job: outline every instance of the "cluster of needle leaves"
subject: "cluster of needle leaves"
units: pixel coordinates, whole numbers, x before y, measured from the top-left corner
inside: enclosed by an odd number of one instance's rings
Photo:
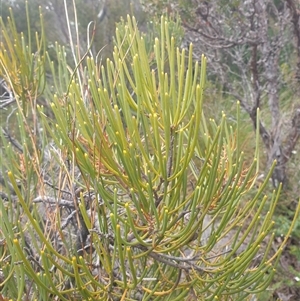
[[[164,18],[160,20],[158,36],[151,41],[138,28],[134,17],[129,17],[117,26],[113,59],[102,62],[88,50],[82,56],[78,47],[71,45],[74,67],[67,64],[65,48],[56,44],[56,62],[52,61],[45,49],[45,36],[35,36],[36,51],[32,53],[30,35],[28,41],[16,31],[12,17],[3,25],[0,55],[0,73],[14,95],[15,107],[10,116],[14,115],[18,126],[12,132],[8,121],[1,134],[2,158],[0,212],[0,297],[24,300],[243,300],[268,288],[286,239],[278,249],[273,250],[273,214],[279,194],[277,190],[269,201],[263,192],[269,178],[257,189],[255,184],[259,161],[257,150],[251,163],[245,163],[239,135],[239,102],[237,106],[236,127],[229,126],[224,112],[219,123],[206,119],[202,110],[206,68],[206,57],[202,56],[201,62],[193,62],[193,44],[187,50],[178,48],[171,29],[177,26]],[[38,102],[41,97],[46,98],[49,107]]]

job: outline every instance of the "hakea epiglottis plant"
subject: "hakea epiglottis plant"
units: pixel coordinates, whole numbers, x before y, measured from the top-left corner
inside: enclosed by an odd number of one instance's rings
[[[1,202],[2,235],[7,243],[0,250],[1,268],[7,280],[1,280],[0,287],[4,296],[19,298],[26,293],[33,300],[196,300],[245,300],[255,294],[266,289],[272,278],[285,240],[275,253],[270,253],[274,237],[272,217],[280,191],[275,192],[269,201],[263,192],[270,175],[258,189],[255,185],[259,165],[258,136],[253,161],[245,161],[239,134],[240,119],[238,103],[235,127],[229,124],[224,113],[218,121],[206,119],[202,108],[205,86],[206,58],[202,56],[201,62],[193,62],[193,45],[187,50],[178,48],[171,29],[177,26],[163,17],[155,41],[146,41],[146,35],[140,32],[134,18],[129,17],[117,26],[113,59],[102,64],[88,51],[81,57],[76,57],[74,70],[66,64],[64,49],[56,44],[57,61],[55,65],[46,54],[44,62],[53,77],[52,87],[44,91],[51,100],[49,108],[37,105],[38,113],[35,117],[42,130],[42,152],[37,145],[26,146],[38,139],[32,139],[29,122],[20,133],[31,138],[24,140],[21,169],[10,144],[6,142],[8,184],[11,196]],[[1,71],[9,83],[14,81],[3,60]],[[17,100],[24,104],[26,97],[21,92]],[[19,122],[26,117],[20,105]],[[33,165],[33,156],[39,157]]]

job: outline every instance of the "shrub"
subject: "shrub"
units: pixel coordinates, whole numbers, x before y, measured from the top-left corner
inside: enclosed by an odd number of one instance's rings
[[[219,124],[212,120],[206,120],[202,111],[203,95],[205,84],[206,59],[203,55],[200,64],[192,60],[192,44],[188,51],[177,49],[168,21],[162,18],[160,35],[153,42],[153,47],[146,51],[144,35],[138,30],[134,17],[129,17],[117,27],[113,60],[107,60],[103,65],[88,53],[82,56],[73,48],[76,68],[67,66],[63,48],[57,45],[56,51],[58,65],[53,64],[43,50],[43,44],[33,56],[20,35],[14,32],[13,21],[4,31],[4,42],[1,46],[1,75],[9,85],[16,99],[17,132],[21,142],[18,148],[8,127],[2,134],[3,154],[2,160],[4,189],[1,194],[1,244],[0,248],[1,294],[5,297],[22,300],[244,300],[249,296],[266,289],[275,271],[278,260],[286,239],[274,254],[270,254],[274,236],[272,217],[280,191],[274,192],[271,201],[262,194],[270,175],[258,189],[254,188],[259,161],[258,151],[251,163],[244,163],[239,133],[239,103],[235,127],[228,125],[224,113]],[[51,100],[49,108],[38,104],[37,93]],[[51,72],[51,84],[45,80],[45,72]],[[42,82],[45,89],[41,91]]]

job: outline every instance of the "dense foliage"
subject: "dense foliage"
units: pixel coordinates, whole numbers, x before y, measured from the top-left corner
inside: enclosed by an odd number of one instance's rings
[[[259,167],[259,109],[257,115],[256,151],[252,160],[245,162],[240,133],[239,103],[237,102],[236,127],[229,125],[223,112],[219,122],[206,118],[203,109],[206,67],[206,57],[202,56],[199,62],[193,61],[193,44],[188,51],[177,48],[173,33],[178,31],[178,23],[161,19],[155,39],[141,33],[134,18],[129,17],[116,28],[115,45],[111,60],[102,61],[87,49],[83,52],[75,45],[70,47],[73,61],[71,65],[66,50],[57,43],[51,56],[46,50],[46,39],[41,21],[41,35],[25,37],[18,33],[13,19],[1,23],[3,38],[0,55],[0,74],[16,104],[1,132],[1,209],[0,282],[1,298],[26,300],[245,300],[266,289],[272,279],[281,253],[295,223],[299,208],[281,244],[274,250],[273,215],[280,193],[280,187],[268,198],[263,192],[275,167],[275,163],[258,190],[255,185]],[[13,130],[10,126],[12,117],[18,125]]]

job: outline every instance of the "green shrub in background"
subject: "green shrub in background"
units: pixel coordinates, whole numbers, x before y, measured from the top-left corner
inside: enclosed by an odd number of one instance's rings
[[[200,63],[192,61],[192,44],[187,52],[176,48],[168,20],[161,18],[161,31],[148,52],[143,35],[138,29],[134,18],[129,18],[117,27],[113,60],[102,63],[87,53],[82,56],[74,45],[73,51],[76,68],[72,69],[67,65],[63,47],[56,46],[58,65],[54,65],[43,50],[42,38],[36,37],[41,49],[33,55],[20,35],[14,31],[13,20],[10,27],[3,28],[4,41],[1,45],[1,74],[16,96],[19,145],[18,149],[9,128],[2,131],[2,175],[1,210],[0,281],[1,297],[22,300],[245,300],[266,289],[273,276],[280,254],[295,221],[291,226],[281,246],[274,253],[272,246],[274,236],[272,216],[280,192],[275,192],[269,202],[263,192],[269,176],[256,192],[254,188],[259,161],[258,152],[250,164],[244,163],[239,134],[239,108],[237,108],[236,128],[229,126],[224,113],[219,124],[205,118],[202,109],[206,64],[205,56]],[[41,94],[52,103],[48,108],[38,104],[37,94]],[[52,83],[45,80],[47,71]],[[41,82],[45,88],[40,91]],[[267,214],[262,215],[267,206]]]

